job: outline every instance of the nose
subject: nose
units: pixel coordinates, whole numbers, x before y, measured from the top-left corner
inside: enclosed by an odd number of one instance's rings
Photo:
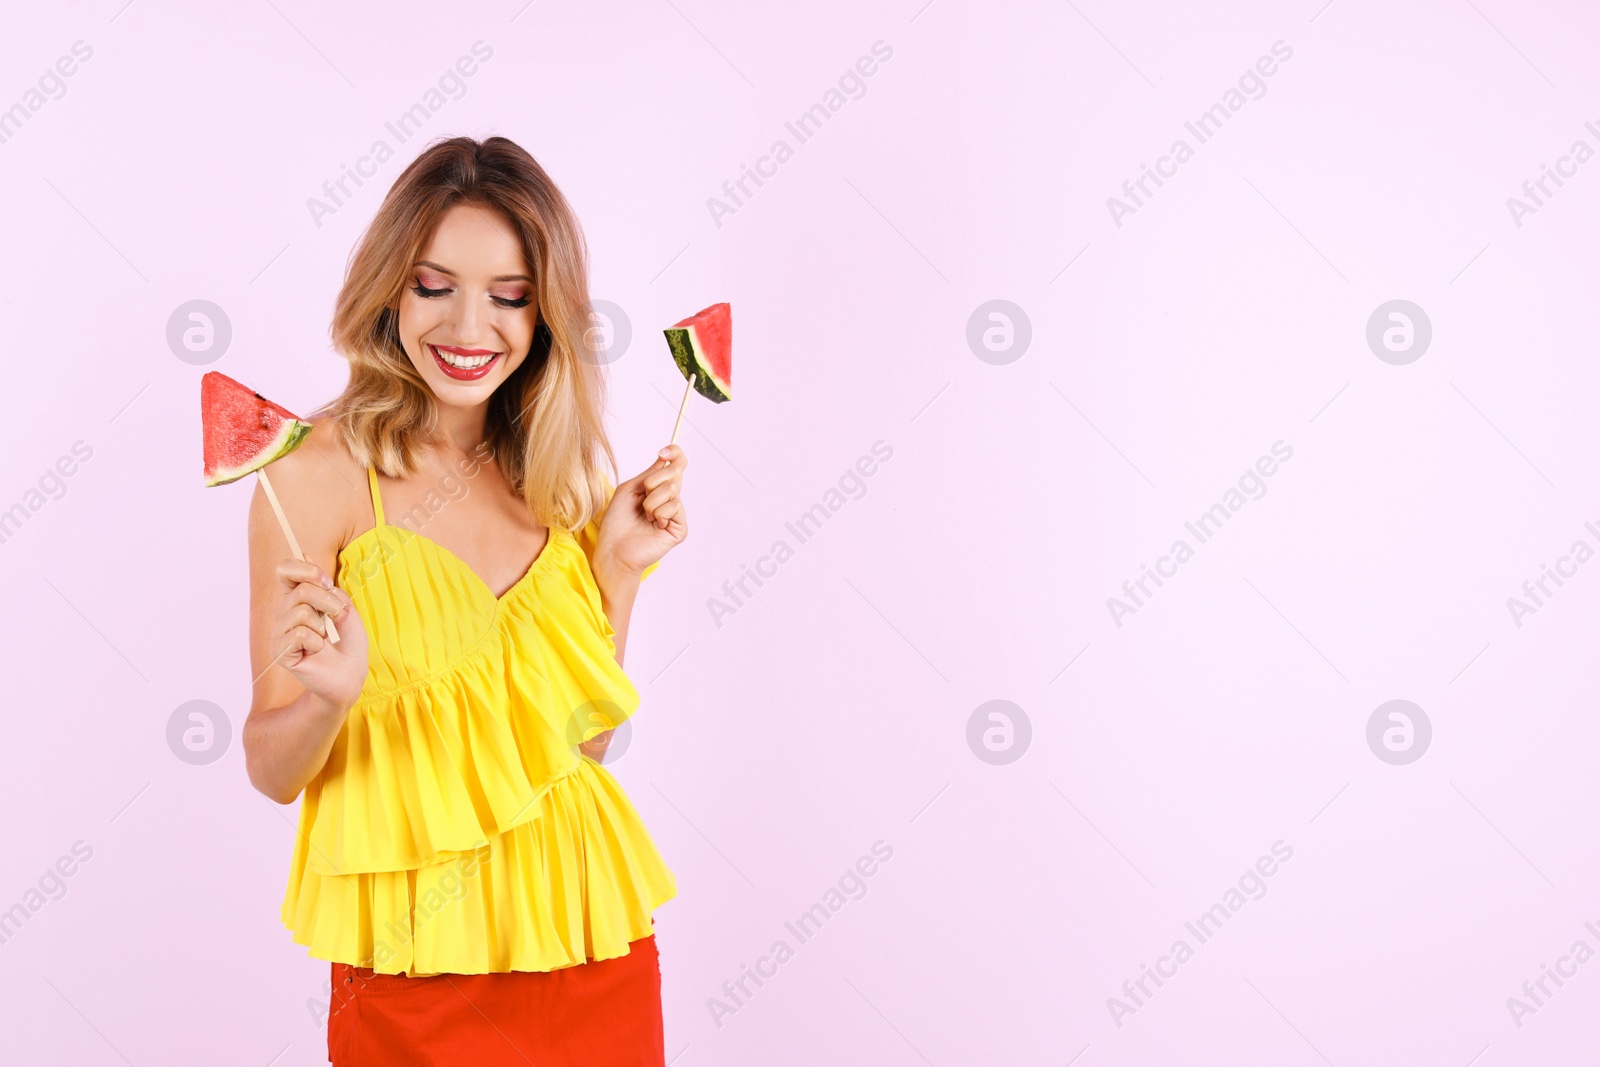
[[[495,346],[480,343],[483,339],[483,333],[488,314],[480,301],[471,298],[452,302],[453,306],[449,324],[453,335],[453,345],[464,348],[479,347],[491,348]]]

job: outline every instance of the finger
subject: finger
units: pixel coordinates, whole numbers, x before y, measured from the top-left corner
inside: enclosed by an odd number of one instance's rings
[[[676,465],[653,470],[641,477],[641,485],[647,492],[668,481],[678,481],[681,485],[682,477],[682,468]]]
[[[658,487],[647,494],[642,502],[642,506],[646,514],[656,518],[659,509],[667,502],[678,498],[678,486],[676,482],[671,482]]]
[[[682,515],[684,511],[680,500],[675,499],[668,502],[655,512],[655,522],[658,528],[667,529],[672,520]]]
[[[316,633],[320,636],[325,636],[325,626],[322,612],[307,604],[297,604],[287,608],[282,617],[282,624],[286,632],[293,628],[304,627]]]
[[[294,628],[282,633],[279,642],[280,650],[274,662],[281,667],[292,669],[312,653],[307,646],[311,639],[322,640],[318,636],[302,628]]]
[[[658,458],[651,465],[623,484],[630,487],[641,487],[649,480],[657,476],[661,471],[670,470],[665,460]]]
[[[277,565],[276,572],[279,581],[286,590],[302,583],[308,583],[330,589],[333,583],[319,566],[309,561],[288,559],[282,561]]]
[[[270,670],[274,667],[293,668],[304,656],[304,652],[286,635],[278,635],[275,646],[277,650],[267,669]]]
[[[663,471],[673,471],[680,470],[686,462],[680,449],[674,445],[662,450],[649,466],[632,480],[641,483]]]
[[[339,629],[341,640],[337,647],[345,654],[354,654],[366,646],[367,636],[359,613],[350,597],[339,590],[342,601],[341,610],[329,614]],[[354,638],[353,642],[344,640],[344,638]]]
[[[658,458],[671,463],[671,465],[680,469],[687,465],[687,457],[680,445],[670,444],[659,451]]]
[[[341,598],[342,590],[335,589],[330,590],[311,582],[301,582],[286,593],[285,602],[286,607],[304,604],[314,607],[320,612],[337,615],[346,605],[348,598]]]
[[[337,612],[330,613],[340,619],[344,619],[347,613],[350,618],[359,620],[359,615],[355,608],[353,600],[345,591],[336,587],[334,591],[340,600],[340,607]]]
[[[303,652],[305,656],[314,655],[322,650],[327,643],[324,637],[317,631],[303,625],[293,627],[285,633],[285,638],[291,649],[291,656],[295,650]]]

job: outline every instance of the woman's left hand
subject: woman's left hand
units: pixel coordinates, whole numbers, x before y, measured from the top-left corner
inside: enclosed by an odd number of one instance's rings
[[[596,556],[612,562],[636,577],[647,567],[661,558],[687,536],[686,514],[681,497],[682,479],[687,460],[682,448],[674,444],[665,447],[655,462],[643,472],[618,486],[602,518],[596,546]]]

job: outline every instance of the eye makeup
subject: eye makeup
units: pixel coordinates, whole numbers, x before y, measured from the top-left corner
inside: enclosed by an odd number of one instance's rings
[[[418,281],[410,287],[411,291],[421,298],[428,299],[439,298],[447,295],[455,290],[448,288],[429,288]],[[509,309],[518,309],[526,307],[532,302],[531,294],[526,294],[520,297],[514,298],[491,296],[492,300],[501,307]]]

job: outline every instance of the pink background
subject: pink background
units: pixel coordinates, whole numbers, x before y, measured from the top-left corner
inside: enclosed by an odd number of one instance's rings
[[[659,911],[668,1056],[675,1064],[1544,1064],[1574,1061],[1600,1037],[1600,962],[1588,961],[1517,1025],[1506,1001],[1600,927],[1594,631],[1600,564],[1589,563],[1518,627],[1505,602],[1600,520],[1593,422],[1600,161],[1590,161],[1518,226],[1505,203],[1600,120],[1593,9],[1573,3],[1020,4],[642,2],[318,5],[296,0],[229,6],[109,1],[17,7],[0,38],[0,109],[17,103],[79,39],[93,54],[0,148],[8,424],[0,501],[32,512],[0,547],[7,732],[0,760],[0,910],[19,902],[78,840],[94,853],[0,949],[5,1058],[14,1063],[319,1065],[326,1061],[315,1006],[327,973],[277,922],[295,817],[249,788],[237,735],[248,707],[243,486],[205,491],[199,477],[198,377],[166,344],[168,316],[194,298],[220,305],[234,333],[216,368],[299,410],[327,400],[344,380],[326,331],[345,259],[394,176],[435,136],[506,134],[532,151],[575,204],[593,249],[593,295],[626,310],[634,340],[611,368],[611,426],[627,476],[666,439],[681,386],[658,329],[717,299],[737,309],[739,398],[688,411],[690,534],[644,589],[626,663],[644,698],[630,747],[614,766],[679,879],[680,896]],[[1281,439],[1294,456],[1120,628],[1105,605]],[[1119,228],[1105,205],[1281,40],[1293,56]],[[707,605],[881,439],[894,454],[736,613],[715,622]],[[196,698],[224,708],[234,736],[217,762],[192,767],[167,748],[168,716]],[[1412,300],[1432,321],[1432,346],[1404,367],[1378,360],[1364,334],[1374,308]],[[1389,699],[1415,701],[1433,725],[1422,759],[1392,766],[1367,747],[1368,717]],[[980,361],[966,340],[969,316],[995,298],[1024,309],[1033,340],[1012,363]],[[967,745],[968,718],[997,698],[1024,710],[1032,738],[1020,760],[992,766]],[[807,944],[785,930],[879,840],[894,854]],[[405,145],[385,129],[481,39],[493,54]],[[1205,945],[1185,930],[1280,840],[1293,854]],[[805,145],[785,130],[879,40],[894,51]],[[319,227],[305,204],[382,137],[398,154]],[[794,153],[719,226],[705,202],[782,137]],[[1196,953],[1118,1025],[1106,1003],[1182,937]],[[715,1021],[707,1003],[782,938],[796,954],[733,1013]],[[55,500],[27,495],[77,440],[93,450]]]

